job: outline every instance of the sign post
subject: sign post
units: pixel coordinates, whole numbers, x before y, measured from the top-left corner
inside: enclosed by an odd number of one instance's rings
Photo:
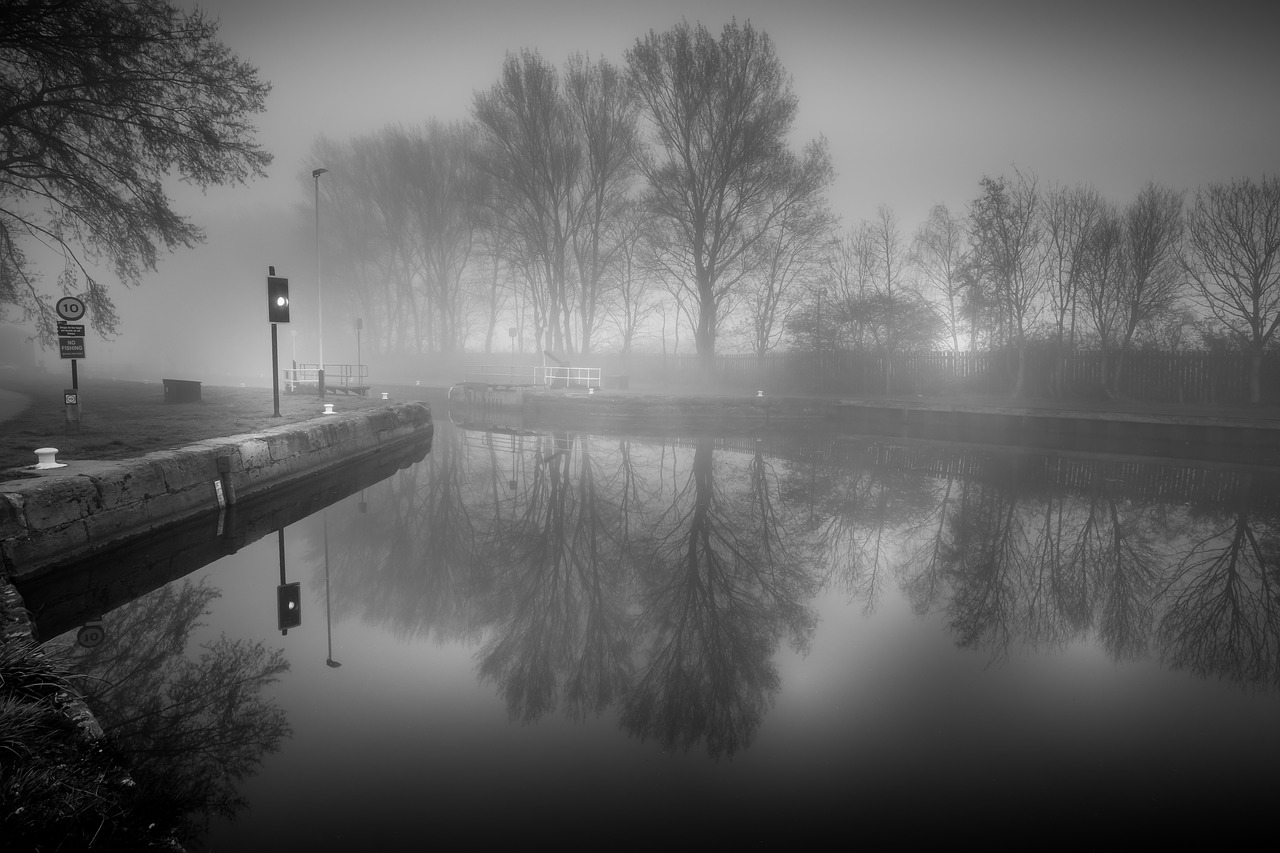
[[[56,302],[55,309],[60,319],[57,325],[60,357],[71,360],[71,389],[65,389],[64,398],[66,411],[65,419],[68,429],[78,430],[80,423],[80,406],[79,402],[77,360],[85,358],[85,325],[73,322],[84,319],[85,313],[85,304],[78,297],[64,296]]]

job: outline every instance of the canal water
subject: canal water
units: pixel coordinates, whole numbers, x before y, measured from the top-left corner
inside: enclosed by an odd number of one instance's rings
[[[1042,453],[815,431],[761,436],[589,435],[459,426],[439,418],[430,454],[380,480],[330,494],[201,567],[173,569],[209,530],[132,557],[174,577],[138,598],[100,615],[105,642],[81,649],[63,608],[57,639],[87,676],[90,707],[137,761],[137,779],[194,808],[195,849],[390,849],[448,838],[613,847],[690,831],[740,843],[772,838],[952,836],[976,830],[993,839],[1025,826],[1047,840],[1119,833],[1150,839],[1210,826],[1223,838],[1269,814],[1280,753],[1280,496],[1275,471],[1085,453]],[[39,590],[26,591],[41,628]]]

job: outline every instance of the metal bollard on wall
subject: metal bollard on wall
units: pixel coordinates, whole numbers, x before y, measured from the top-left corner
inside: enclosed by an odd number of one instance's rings
[[[47,447],[36,449],[37,460],[36,469],[48,469],[66,467],[65,463],[58,463],[56,460],[57,448]]]

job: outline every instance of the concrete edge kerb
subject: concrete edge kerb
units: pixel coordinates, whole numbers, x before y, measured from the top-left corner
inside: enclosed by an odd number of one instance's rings
[[[67,560],[219,507],[219,485],[227,502],[233,502],[311,475],[336,462],[347,462],[415,438],[430,436],[434,427],[427,403],[411,402],[326,416],[298,424],[199,442],[180,448],[155,452],[133,459],[114,461],[65,461],[66,467],[41,472],[38,477],[0,482],[0,573],[11,578],[27,577],[57,561]]]

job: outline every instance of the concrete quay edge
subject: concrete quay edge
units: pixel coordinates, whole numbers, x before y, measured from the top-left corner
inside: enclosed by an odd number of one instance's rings
[[[49,566],[219,508],[219,489],[228,504],[300,479],[338,463],[348,462],[410,440],[430,439],[434,430],[430,406],[419,401],[329,415],[269,430],[202,441],[180,448],[153,452],[137,458],[116,461],[64,460],[65,468],[21,471],[39,475],[0,482],[0,574],[13,580],[28,577]]]

